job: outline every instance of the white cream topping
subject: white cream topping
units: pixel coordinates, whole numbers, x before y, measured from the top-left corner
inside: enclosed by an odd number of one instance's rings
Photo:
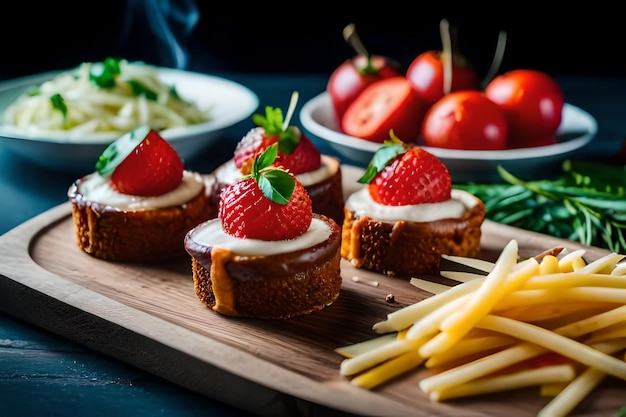
[[[306,187],[320,182],[332,176],[337,172],[339,165],[338,160],[326,155],[321,155],[321,166],[317,169],[313,171],[299,174],[295,176],[301,184]],[[226,184],[230,184],[240,179],[243,175],[236,166],[233,159],[231,159],[224,164],[215,173],[218,181]]]
[[[202,190],[204,183],[200,174],[184,170],[182,183],[175,189],[163,195],[146,197],[129,195],[120,193],[112,189],[107,178],[105,178],[96,173],[92,173],[83,181],[79,185],[79,191],[87,200],[125,210],[133,210],[152,209],[169,207],[179,205],[187,202],[196,196]]]
[[[451,190],[451,198],[445,202],[437,203],[425,203],[416,205],[394,206],[383,205],[372,200],[367,188],[365,187],[349,196],[346,203],[346,207],[351,211],[355,212],[358,217],[368,216],[377,220],[394,222],[401,220],[417,222],[427,222],[449,218],[460,218],[477,203],[473,195],[465,191],[455,189]]]
[[[322,242],[328,239],[331,233],[330,228],[327,223],[322,220],[314,218],[308,230],[302,235],[293,239],[277,241],[267,241],[256,239],[244,239],[234,237],[224,232],[219,219],[214,219],[206,222],[192,231],[190,236],[195,242],[204,246],[224,248],[241,255],[256,255],[265,256],[305,249]]]

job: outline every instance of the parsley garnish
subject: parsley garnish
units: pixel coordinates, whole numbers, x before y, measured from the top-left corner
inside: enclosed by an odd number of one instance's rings
[[[244,176],[243,179],[254,178],[258,185],[264,196],[276,203],[283,205],[287,204],[290,200],[295,188],[295,179],[287,172],[281,169],[273,168],[269,170],[277,155],[279,146],[275,143],[270,146],[254,161],[251,174]]]
[[[116,81],[116,77],[121,74],[120,63],[121,59],[111,58],[110,57],[105,59],[101,65],[95,66],[91,66],[89,76],[91,82],[96,86],[102,88],[114,88]]]
[[[138,82],[134,80],[129,80],[128,83],[130,85],[134,95],[137,96],[144,95],[148,99],[153,101],[157,101],[158,95],[154,91],[147,88]]]
[[[58,93],[51,96],[50,99],[53,108],[60,110],[63,116],[63,120],[67,120],[67,107],[63,98],[60,94],[59,95]]]

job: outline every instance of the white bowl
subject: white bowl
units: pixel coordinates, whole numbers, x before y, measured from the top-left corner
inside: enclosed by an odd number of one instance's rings
[[[450,172],[453,182],[502,182],[497,170],[498,164],[523,179],[545,178],[550,175],[560,172],[561,164],[564,160],[578,155],[582,148],[594,138],[598,129],[596,120],[588,113],[577,107],[567,103],[564,105],[562,122],[557,132],[559,144],[530,148],[492,151],[455,150],[430,147],[422,147],[436,156],[445,164]],[[345,162],[365,167],[381,144],[353,137],[339,132],[333,118],[330,97],[325,91],[304,104],[299,115],[302,126],[308,136],[326,142]]]
[[[161,131],[161,135],[171,143],[184,161],[207,149],[218,140],[223,130],[248,118],[257,108],[259,103],[257,95],[246,87],[226,79],[214,76],[180,70],[157,67],[160,79],[168,85],[175,86],[178,93],[183,97],[198,104],[202,109],[212,105],[212,117],[210,121],[186,127],[169,129]],[[76,173],[85,173],[93,171],[98,158],[106,146],[122,135],[116,134],[96,134],[88,135],[78,140],[57,135],[45,137],[35,137],[15,132],[10,126],[0,125],[0,140],[16,153],[37,165],[55,170]],[[21,94],[26,90],[58,75],[60,71],[55,71],[16,79],[0,83],[0,115]]]

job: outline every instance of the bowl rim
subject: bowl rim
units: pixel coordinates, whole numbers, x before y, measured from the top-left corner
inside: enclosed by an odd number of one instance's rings
[[[238,108],[238,112],[222,116],[208,121],[186,126],[175,127],[160,131],[161,136],[170,141],[178,141],[199,135],[219,130],[241,121],[248,117],[258,108],[259,98],[256,93],[244,85],[220,76],[185,70],[157,66],[153,66],[162,76],[173,77],[196,77],[201,80],[230,88],[247,99]],[[66,132],[46,132],[45,136],[38,136],[20,132],[5,124],[0,119],[0,139],[19,140],[38,142],[42,142],[59,145],[84,146],[94,145],[101,146],[110,143],[122,135],[119,133],[96,133],[88,134],[87,139],[67,137]],[[8,91],[23,91],[30,86],[40,84],[62,73],[74,70],[75,68],[57,70],[25,76],[9,80],[0,81],[0,97]],[[4,112],[9,103],[0,105],[0,115]]]
[[[488,160],[493,162],[502,161],[540,158],[556,156],[574,151],[586,145],[596,136],[598,128],[596,119],[584,110],[569,103],[564,103],[563,112],[564,116],[561,126],[572,117],[577,116],[581,117],[580,121],[584,127],[581,131],[581,135],[556,144],[530,148],[521,148],[502,150],[460,150],[420,146],[440,158],[451,159],[483,161]],[[305,103],[302,107],[299,115],[302,126],[317,137],[332,144],[356,150],[374,153],[382,144],[361,139],[342,133],[324,124],[319,121],[318,113],[322,111],[330,111],[331,103],[328,92],[322,92]],[[564,130],[559,126],[559,130],[562,134]],[[332,119],[332,114],[328,117]]]

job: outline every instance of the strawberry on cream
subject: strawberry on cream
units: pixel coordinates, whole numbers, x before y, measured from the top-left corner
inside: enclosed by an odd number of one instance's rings
[[[199,173],[184,171],[182,181],[178,187],[171,191],[159,196],[137,196],[119,193],[112,188],[109,179],[95,173],[91,174],[85,177],[78,185],[78,190],[84,199],[94,202],[110,206],[122,210],[144,210],[170,207],[183,204],[191,200],[199,194],[204,188],[204,181]]]
[[[321,155],[321,164],[319,168],[313,171],[294,175],[303,186],[308,187],[312,185],[317,184],[335,175],[339,169],[339,161],[335,158],[325,155]],[[241,178],[243,175],[239,169],[235,165],[234,159],[229,159],[220,169],[215,172],[218,182],[225,184],[230,184]]]
[[[465,191],[455,189],[451,190],[451,198],[446,201],[438,203],[425,203],[414,205],[405,205],[399,206],[383,205],[372,200],[372,199],[366,186],[360,190],[350,195],[346,202],[346,208],[355,213],[355,217],[363,217],[367,216],[382,221],[394,222],[399,220],[418,222],[430,222],[444,219],[461,218],[472,208],[477,204],[477,200],[469,193]]]
[[[323,242],[329,238],[331,231],[326,221],[314,218],[308,230],[303,234],[293,239],[267,242],[263,240],[246,238],[246,239],[237,238],[224,232],[219,219],[210,220],[206,222],[200,227],[195,229],[189,233],[189,238],[197,244],[208,247],[217,248],[228,249],[239,255],[249,255],[266,256],[306,249]]]

